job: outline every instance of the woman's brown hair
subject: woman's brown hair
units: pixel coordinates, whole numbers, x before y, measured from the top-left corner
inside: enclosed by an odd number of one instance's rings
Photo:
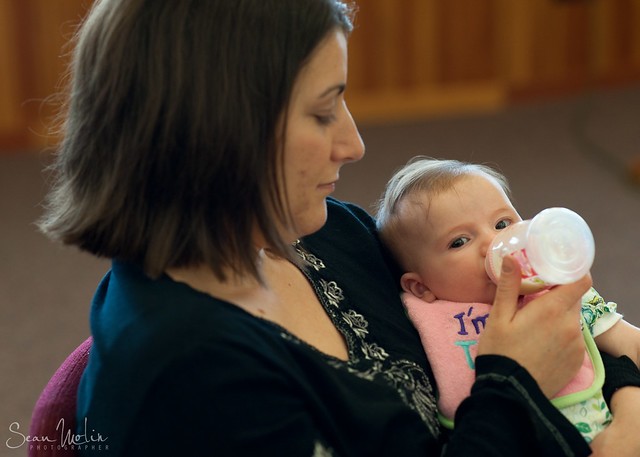
[[[256,264],[257,252],[252,240],[257,227],[274,253],[292,259],[292,248],[281,237],[276,227],[289,219],[279,184],[282,162],[282,145],[277,143],[287,125],[282,121],[296,77],[315,48],[333,28],[351,31],[351,7],[337,0],[97,0],[77,33],[67,105],[64,111],[63,137],[53,167],[56,178],[40,228],[52,238],[98,255],[139,264],[153,278],[169,268],[206,263],[221,280],[227,271],[259,276]]]

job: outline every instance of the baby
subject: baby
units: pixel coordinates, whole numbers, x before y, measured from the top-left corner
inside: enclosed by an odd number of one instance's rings
[[[510,225],[522,220],[512,203],[506,178],[490,167],[456,161],[416,157],[391,178],[381,199],[377,216],[380,235],[396,258],[404,272],[401,278],[403,298],[408,314],[418,331],[433,367],[438,386],[440,418],[445,426],[452,427],[455,411],[460,403],[469,393],[475,377],[474,362],[477,342],[484,328],[496,291],[496,286],[485,271],[485,255],[495,235]],[[624,321],[616,311],[616,303],[606,303],[593,289],[582,298],[583,333],[585,340],[585,355],[582,367],[574,379],[552,401],[578,429],[589,443],[610,422],[611,416],[601,393],[605,375],[598,349],[615,356],[628,355],[639,365],[640,330]],[[530,298],[522,297],[523,306]]]

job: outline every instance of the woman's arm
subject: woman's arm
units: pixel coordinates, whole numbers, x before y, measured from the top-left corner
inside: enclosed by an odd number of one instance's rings
[[[602,432],[597,436],[591,444],[593,452],[593,457],[604,457],[608,456],[623,457],[631,457],[640,455],[640,439],[638,439],[638,430],[640,430],[640,388],[636,387],[624,387],[614,392],[610,405],[614,418],[612,423]]]
[[[472,389],[472,394],[458,408],[455,419],[456,425],[447,448],[446,456],[460,455],[471,456],[587,456],[591,452],[585,441],[574,426],[549,402],[536,383],[526,370],[512,360],[503,357],[483,355],[476,358],[477,380]]]
[[[640,383],[640,371],[634,362],[626,356],[615,357],[603,352],[602,356],[606,373],[605,383],[603,387],[603,393],[613,414],[613,421],[606,429],[595,438],[591,445],[595,456],[605,456],[628,457],[640,455],[640,437],[637,432],[640,428]]]

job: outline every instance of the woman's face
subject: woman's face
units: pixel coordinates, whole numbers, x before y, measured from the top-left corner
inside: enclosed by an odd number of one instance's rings
[[[317,47],[308,63],[302,68],[294,85],[287,115],[287,123],[284,138],[284,187],[294,227],[286,237],[292,240],[314,232],[321,228],[326,220],[326,197],[334,191],[342,165],[361,159],[364,153],[364,146],[358,131],[344,100],[344,94],[347,78],[347,41],[343,32],[337,29],[330,33]]]

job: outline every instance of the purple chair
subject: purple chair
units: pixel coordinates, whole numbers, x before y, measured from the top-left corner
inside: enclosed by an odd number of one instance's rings
[[[80,380],[88,361],[89,352],[92,344],[92,337],[89,337],[70,354],[54,374],[45,387],[36,403],[32,415],[29,436],[48,437],[56,442],[50,443],[28,443],[28,457],[46,457],[73,456],[77,455],[68,445],[66,450],[61,445],[61,431],[59,427],[60,421],[64,418],[64,434],[68,431],[75,435],[76,419],[76,403],[77,391]]]

